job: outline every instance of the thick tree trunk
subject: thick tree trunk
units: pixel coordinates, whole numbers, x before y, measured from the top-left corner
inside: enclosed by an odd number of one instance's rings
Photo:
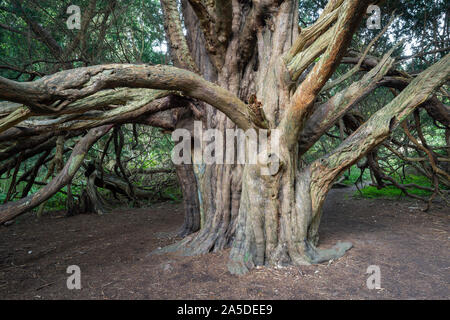
[[[86,193],[88,201],[87,200],[88,205],[86,207],[86,212],[94,213],[99,215],[103,215],[106,211],[105,212],[104,204],[101,197],[98,192],[95,184],[95,180],[97,176],[96,171],[94,171],[87,179]]]
[[[275,68],[281,68],[278,57],[291,46],[292,40],[297,34],[296,6],[294,1],[288,1],[280,8],[278,13],[271,23],[259,29],[256,46],[259,50],[245,61],[235,54],[239,45],[239,27],[246,21],[233,21],[234,35],[230,40],[229,47],[222,69],[217,70],[212,66],[205,48],[204,38],[199,28],[195,15],[187,1],[183,1],[185,22],[188,32],[188,42],[195,61],[206,79],[217,82],[220,86],[234,93],[244,101],[248,101],[249,95],[256,94],[259,99],[264,99],[264,108],[267,114],[273,114],[279,111],[280,104],[287,103],[289,92],[288,87],[281,91],[277,85],[281,71]],[[185,254],[199,254],[220,250],[231,245],[236,232],[237,220],[241,204],[242,176],[244,169],[243,165],[227,165],[217,164],[213,165],[200,164],[194,165],[199,189],[202,220],[202,229],[193,237],[188,238],[181,243]],[[237,129],[236,125],[226,117],[223,113],[208,105],[204,105],[204,127],[217,129],[225,135],[225,129]]]
[[[201,254],[222,249],[231,245],[235,230],[236,219],[238,214],[241,186],[242,166],[236,165],[222,165],[218,164],[212,165],[198,164],[195,158],[193,167],[197,183],[200,218],[201,228],[199,232],[185,239],[179,244],[169,249],[177,250],[181,248],[184,254],[189,255]],[[234,74],[236,61],[226,61],[223,68],[218,71],[213,65],[207,51],[205,38],[200,29],[199,21],[188,1],[184,0],[182,2],[185,25],[188,31],[187,40],[191,54],[200,72],[205,79],[215,82],[239,96],[239,87],[237,83],[240,75]],[[205,103],[199,103],[203,112],[203,127],[218,129],[223,133],[227,128],[236,128],[236,125],[221,112]],[[235,54],[229,54],[227,59],[236,59]],[[192,198],[188,201],[193,202]]]
[[[183,237],[200,230],[200,212],[198,192],[197,187],[197,183],[192,165],[186,164],[179,165],[175,165],[176,172],[182,191],[185,216],[183,225],[179,231],[179,236]]]
[[[301,265],[317,263],[339,258],[351,247],[351,243],[339,243],[331,249],[321,250],[316,248],[322,206],[331,184],[327,185],[327,181],[313,181],[313,176],[310,167],[298,169],[296,155],[282,152],[282,166],[280,172],[272,176],[261,175],[262,166],[252,165],[247,165],[244,170],[243,187],[236,238],[232,247],[229,265],[229,269],[232,273],[241,274],[258,265],[283,265],[290,264]]]
[[[179,250],[188,255],[202,254],[232,246],[229,268],[232,273],[243,273],[255,265],[271,264],[276,265],[288,263],[302,264],[317,263],[339,257],[352,246],[348,243],[338,244],[335,248],[319,251],[315,246],[318,240],[317,231],[320,219],[320,212],[325,196],[321,198],[320,203],[315,203],[311,196],[311,174],[309,168],[298,169],[298,147],[291,149],[286,141],[280,145],[282,169],[272,176],[261,175],[261,165],[194,165],[198,186],[202,219],[201,230],[166,250]],[[270,129],[278,126],[285,108],[289,104],[295,84],[283,78],[286,73],[285,65],[281,58],[291,47],[298,34],[297,1],[284,1],[279,7],[268,10],[273,16],[255,27],[256,37],[252,47],[253,53],[245,58],[237,56],[242,25],[249,21],[233,21],[232,34],[222,67],[214,72],[206,51],[203,36],[199,32],[198,24],[190,19],[193,14],[189,5],[184,0],[184,12],[185,22],[188,32],[188,42],[195,61],[205,78],[213,81],[235,94],[244,101],[248,101],[251,95],[256,95],[256,99],[261,102]],[[217,109],[204,105],[204,128],[217,128],[225,137],[225,130],[236,128],[235,124]]]

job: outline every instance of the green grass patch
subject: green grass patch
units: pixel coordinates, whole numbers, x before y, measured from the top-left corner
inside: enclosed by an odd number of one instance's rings
[[[357,191],[354,194],[354,196],[372,199],[377,198],[399,198],[406,195],[399,189],[394,186],[388,186],[382,189],[378,189],[372,186],[368,186],[362,189],[361,188],[361,193]],[[424,190],[416,188],[409,188],[408,193],[420,196],[428,196],[432,194],[431,192]]]
[[[381,189],[379,189],[373,186],[368,186],[361,189],[361,192],[357,191],[354,194],[354,196],[372,199],[377,198],[398,198],[406,196],[401,190],[394,186],[387,186]],[[394,178],[400,183],[403,184],[409,184],[413,183],[425,187],[430,187],[431,185],[430,181],[426,177],[422,176],[413,175],[409,175],[402,179],[399,177]],[[423,197],[431,196],[432,192],[424,190],[414,187],[407,189],[408,193]]]

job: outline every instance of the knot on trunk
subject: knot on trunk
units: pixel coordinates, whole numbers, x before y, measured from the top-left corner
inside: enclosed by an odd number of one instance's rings
[[[262,102],[258,101],[257,98],[255,94],[251,94],[248,99],[248,104],[249,108],[253,114],[253,116],[255,123],[261,127],[266,128],[267,126],[266,119],[264,114]]]

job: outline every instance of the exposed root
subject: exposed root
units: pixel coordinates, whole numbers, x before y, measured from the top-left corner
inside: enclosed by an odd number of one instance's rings
[[[252,268],[250,268],[242,261],[230,260],[227,265],[227,267],[230,273],[234,275],[243,275],[247,273]]]
[[[341,257],[353,246],[351,242],[337,242],[336,245],[329,249],[318,249],[314,246],[310,244],[307,245],[307,251],[306,253],[309,259],[312,264],[317,264],[331,260],[335,260]]]
[[[304,253],[290,253],[285,250],[275,251],[270,263],[266,263],[269,265],[285,266],[290,264],[297,265],[305,265],[318,264],[332,260],[340,259],[353,245],[349,242],[339,242],[331,248],[327,249],[319,249],[305,240]],[[230,260],[227,266],[230,273],[236,275],[242,275],[248,272],[255,267],[253,260],[253,256],[249,251],[245,254],[239,253],[241,254],[232,253]],[[283,246],[279,246],[279,248],[286,248]]]

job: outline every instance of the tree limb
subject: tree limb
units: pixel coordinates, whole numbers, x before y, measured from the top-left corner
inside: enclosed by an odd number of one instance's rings
[[[206,80],[192,72],[169,66],[128,65],[113,64],[99,66],[87,67],[63,71],[43,78],[33,82],[16,82],[0,77],[0,98],[10,101],[22,103],[30,107],[33,112],[47,114],[57,113],[69,107],[75,101],[92,95],[102,90],[124,87],[157,89],[182,91],[186,95],[204,101],[222,111],[234,122],[244,130],[253,127],[255,123],[259,123],[258,118],[246,104],[230,92]]]
[[[326,51],[298,88],[291,99],[291,103],[287,109],[280,124],[282,131],[282,135],[285,136],[289,149],[296,144],[300,133],[303,128],[303,123],[314,105],[314,100],[333,72],[339,63],[342,56],[368,5],[368,1],[350,1],[346,0],[340,9],[341,10],[339,18],[335,26],[336,30]]]
[[[312,175],[312,183],[313,205],[319,204],[331,186],[336,177],[352,165],[359,159],[383,142],[400,123],[419,106],[430,97],[433,91],[450,78],[450,54],[447,54],[444,58],[427,69],[416,77],[399,95],[383,108],[379,110],[366,122],[361,126],[328,156],[317,160],[311,165]]]
[[[112,126],[103,126],[91,130],[77,143],[72,152],[72,153],[63,169],[51,182],[34,194],[12,203],[7,203],[0,206],[0,224],[10,220],[38,206],[49,199],[62,188],[70,182],[82,163],[90,147],[99,139],[110,130]]]

